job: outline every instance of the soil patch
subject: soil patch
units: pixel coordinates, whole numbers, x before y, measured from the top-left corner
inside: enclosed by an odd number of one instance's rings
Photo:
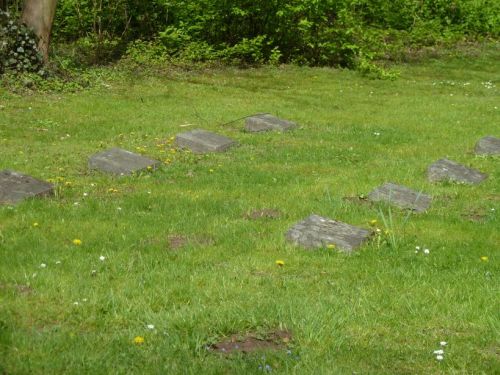
[[[276,219],[280,218],[282,216],[282,212],[276,209],[264,208],[266,209],[254,210],[246,214],[243,216],[247,219],[251,220],[255,220],[263,218]]]
[[[20,284],[12,285],[0,283],[0,290],[4,290],[11,289],[21,294],[28,294],[32,293],[33,289],[30,287],[29,286]]]
[[[210,348],[212,351],[228,355],[234,352],[246,353],[250,353],[258,351],[267,351],[271,350],[273,351],[286,350],[292,339],[292,335],[290,331],[284,330],[276,330],[263,335],[255,333],[249,333],[245,335],[237,334],[232,335],[231,337],[218,343],[213,344]]]
[[[194,245],[205,246],[209,246],[214,244],[214,240],[210,237],[205,235],[202,235],[190,237],[187,236],[174,234],[175,235],[170,235],[167,239],[167,244],[169,249],[176,250],[181,248],[190,244]]]
[[[366,196],[362,195],[363,196],[346,196],[342,198],[343,201],[357,204],[370,205],[371,203]]]

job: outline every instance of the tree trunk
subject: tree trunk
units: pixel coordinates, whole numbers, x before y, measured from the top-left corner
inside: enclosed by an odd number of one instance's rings
[[[50,38],[51,30],[56,8],[57,0],[26,0],[24,4],[21,20],[28,26],[32,28],[39,39],[38,46],[38,50],[42,55],[45,63],[47,63],[49,58],[48,57]]]

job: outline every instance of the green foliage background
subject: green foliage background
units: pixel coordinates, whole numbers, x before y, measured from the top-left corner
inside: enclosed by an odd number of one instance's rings
[[[109,45],[123,52],[128,42],[139,39],[153,41],[165,48],[166,54],[180,56],[192,60],[222,59],[249,62],[293,62],[311,65],[330,65],[353,66],[360,56],[373,57],[387,50],[387,46],[404,40],[405,45],[428,45],[444,39],[483,36],[498,36],[500,28],[500,2],[488,0],[254,0],[155,0],[146,2],[138,0],[59,0],[55,29],[56,39],[68,41],[84,40],[84,44],[98,44],[88,48],[102,55],[106,42],[115,41]]]
[[[160,60],[175,58],[188,61],[221,61],[233,63],[292,63],[317,66],[367,67],[366,62],[381,58],[401,59],[401,50],[456,42],[464,39],[495,38],[500,34],[500,2],[491,0],[237,0],[59,0],[52,39],[60,43],[69,43],[76,48],[77,63],[101,64],[120,58],[125,54],[143,63],[145,59]],[[20,2],[13,2],[12,8],[19,10]]]

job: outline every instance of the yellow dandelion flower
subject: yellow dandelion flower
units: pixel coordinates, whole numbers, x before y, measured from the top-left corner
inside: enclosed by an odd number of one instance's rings
[[[38,227],[39,225],[39,223],[38,222],[34,222],[33,225],[33,227]]]
[[[116,193],[119,191],[117,189],[113,188],[109,188],[108,191],[110,193]]]
[[[281,267],[284,266],[285,262],[282,260],[276,260],[275,262],[277,266]]]
[[[481,261],[486,262],[490,261],[489,260],[488,256],[482,256],[480,257]]]
[[[133,341],[134,341],[135,344],[140,345],[144,343],[145,341],[144,337],[140,336],[136,336]]]
[[[328,244],[327,247],[329,249],[335,249],[336,247],[336,245],[332,243],[330,244]]]
[[[63,184],[67,187],[69,187],[73,186],[73,183],[69,181],[67,181]]]
[[[80,239],[74,239],[72,242],[74,245],[79,246],[83,243],[82,242]]]
[[[209,172],[212,173],[214,172],[214,169],[209,169]]]
[[[372,219],[374,220],[370,220],[369,225],[372,226],[376,226],[378,222],[376,219]]]
[[[150,171],[154,168],[151,166],[147,166],[147,170]]]

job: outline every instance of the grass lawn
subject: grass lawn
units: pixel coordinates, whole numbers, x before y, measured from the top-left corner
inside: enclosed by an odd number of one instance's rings
[[[499,314],[500,174],[499,157],[476,157],[472,151],[477,140],[486,135],[500,136],[500,50],[494,49],[476,58],[439,60],[400,68],[402,77],[394,81],[369,80],[349,71],[293,67],[195,72],[171,72],[162,76],[129,76],[79,93],[15,95],[0,88],[0,169],[11,169],[58,183],[54,198],[29,200],[15,206],[0,205],[0,373],[11,374],[247,374],[268,372],[306,374],[369,374],[498,373],[500,369]],[[311,252],[288,244],[283,235],[289,227],[313,213],[366,228],[375,219],[384,233],[350,256],[327,248]],[[95,152],[117,146],[163,161],[160,171],[118,178],[88,171],[87,158]],[[429,212],[411,215],[384,205],[371,205],[357,199],[388,180],[434,196]],[[226,356],[207,350],[208,346],[236,334],[255,333],[264,336],[274,330],[290,330],[288,349]],[[238,140],[240,146],[222,154],[199,156],[175,148],[170,137],[196,127],[214,131]],[[478,186],[427,182],[426,166],[444,157],[489,173],[489,178]],[[250,134],[243,132],[243,120],[226,123],[256,112],[268,112],[301,124],[294,132]],[[245,214],[261,209],[276,209],[280,217],[249,219]],[[443,340],[447,342],[443,361],[438,361],[434,352]],[[393,223],[384,227],[383,218],[391,214]],[[415,246],[429,249],[429,254],[415,251]],[[136,337],[145,338],[142,344],[134,343]]]

